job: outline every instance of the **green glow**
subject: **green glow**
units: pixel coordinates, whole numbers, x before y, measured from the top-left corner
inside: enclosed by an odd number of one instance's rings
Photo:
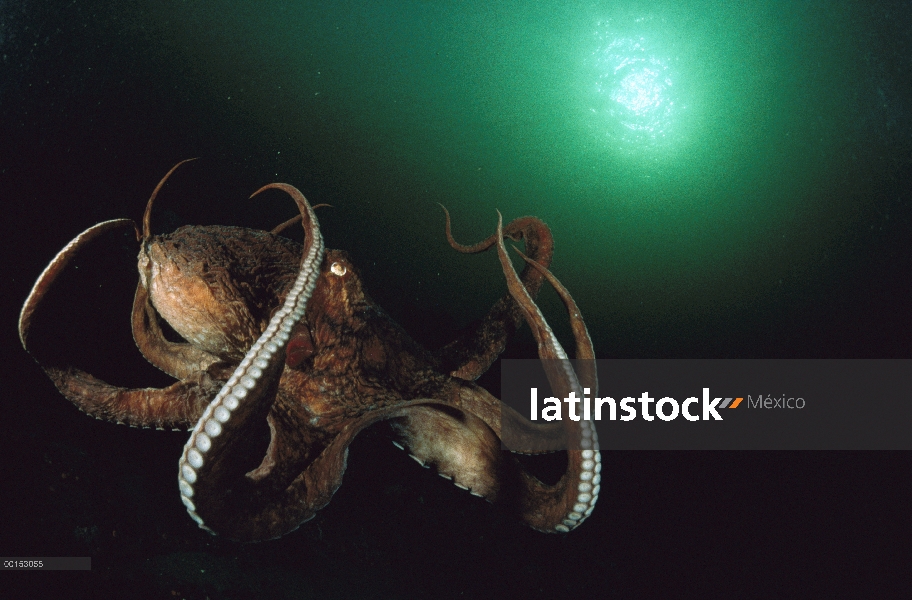
[[[860,209],[847,174],[858,170],[867,122],[857,122],[862,99],[881,107],[886,100],[861,75],[866,67],[852,8],[844,4],[823,11],[785,0],[733,3],[702,0],[626,2],[524,1],[461,3],[352,0],[344,3],[265,3],[269,8],[241,11],[228,2],[186,3],[168,15],[161,36],[179,36],[187,56],[205,66],[215,114],[234,115],[245,138],[239,144],[268,154],[276,165],[269,177],[294,182],[327,181],[326,197],[349,206],[371,229],[333,243],[368,254],[387,243],[386,233],[395,231],[394,249],[425,248],[440,253],[424,275],[411,272],[412,258],[389,259],[375,270],[396,281],[419,281],[442,298],[477,298],[478,305],[446,303],[446,313],[468,320],[488,309],[489,296],[464,293],[464,281],[502,282],[496,260],[456,261],[439,239],[437,201],[456,214],[459,239],[478,240],[490,235],[494,207],[508,215],[537,214],[553,227],[562,282],[570,288],[594,329],[651,316],[656,331],[675,331],[665,320],[727,306],[744,307],[813,277],[833,263],[845,232],[874,210],[867,198]]]
[[[635,26],[626,31],[612,25],[610,20],[597,23],[595,35],[595,48],[589,58],[593,83],[589,110],[597,119],[595,125],[596,132],[607,137],[616,149],[631,151],[660,148],[672,141],[680,115],[684,108],[677,96],[674,79],[678,76],[671,66],[672,59],[661,52],[653,34],[639,34],[637,25],[650,19],[640,18],[635,20]]]

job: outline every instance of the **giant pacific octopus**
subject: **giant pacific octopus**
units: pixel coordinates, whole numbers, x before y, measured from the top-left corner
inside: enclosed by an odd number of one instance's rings
[[[540,532],[568,532],[589,517],[599,496],[601,460],[594,428],[586,421],[539,425],[524,420],[474,382],[499,357],[508,339],[524,321],[530,324],[555,395],[595,391],[594,370],[581,370],[579,379],[533,299],[546,279],[554,286],[570,313],[578,359],[594,359],[590,337],[571,294],[548,272],[554,246],[549,228],[536,217],[517,218],[504,227],[498,211],[497,232],[478,244],[466,247],[454,241],[446,212],[446,236],[451,246],[462,253],[477,253],[496,246],[508,289],[484,318],[463,330],[453,342],[433,352],[422,348],[366,294],[356,268],[345,251],[325,249],[315,211],[296,187],[276,183],[260,188],[284,190],[296,203],[301,214],[270,232],[228,226],[183,226],[167,236],[150,234],[150,217],[154,199],[179,162],[158,184],[147,204],[141,232],[133,225],[141,245],[138,260],[139,279],[132,308],[132,330],[137,346],[148,361],[179,381],[163,389],[129,389],[111,385],[69,364],[53,364],[36,352],[35,358],[62,394],[82,411],[97,418],[137,427],[191,429],[179,463],[178,490],[191,518],[204,530],[246,542],[275,538],[296,529],[328,503],[343,479],[350,442],[365,427],[384,420],[394,443],[425,467],[432,467],[456,485],[509,511]],[[25,349],[34,314],[56,279],[79,251],[104,232],[134,224],[126,218],[102,222],[84,231],[59,252],[38,279],[22,309],[18,331]],[[568,454],[566,470],[554,485],[545,484],[529,472],[509,449],[533,452],[552,449],[556,438]],[[518,276],[504,247],[504,238],[525,243],[524,268]],[[298,220],[306,232],[303,246],[279,234]],[[525,447],[504,447],[502,434],[508,425]],[[185,340],[177,343],[163,333],[161,318]]]

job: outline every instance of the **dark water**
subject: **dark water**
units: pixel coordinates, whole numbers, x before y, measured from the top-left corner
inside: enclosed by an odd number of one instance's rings
[[[161,233],[183,224],[230,224],[269,229],[295,212],[281,196],[246,200],[262,184],[280,180],[298,186],[312,202],[334,205],[319,214],[327,246],[350,251],[373,297],[422,343],[435,348],[488,308],[505,289],[494,255],[458,256],[444,242],[439,201],[451,209],[458,239],[475,242],[493,231],[497,208],[508,218],[534,213],[550,224],[556,241],[554,272],[576,296],[600,357],[908,357],[912,352],[912,249],[912,5],[908,2],[618,3],[492,2],[32,2],[0,1],[0,195],[3,201],[4,373],[3,528],[0,555],[93,557],[92,573],[30,574],[29,580],[75,597],[108,597],[127,590],[152,598],[559,597],[576,595],[784,597],[864,588],[866,598],[908,574],[890,546],[909,546],[910,457],[903,453],[606,453],[602,499],[589,522],[565,538],[535,533],[416,465],[377,434],[368,431],[355,442],[341,491],[315,520],[280,541],[240,546],[198,531],[179,502],[175,470],[185,434],[139,431],[94,421],[67,404],[17,344],[16,311],[49,258],[78,232],[104,219],[139,216],[159,177],[181,158],[201,157],[174,175],[158,202],[153,227]],[[87,257],[59,308],[60,328],[48,334],[95,374],[123,386],[161,386],[169,382],[137,355],[128,331],[136,247],[123,237]],[[570,333],[555,295],[545,292],[540,304],[564,341]],[[526,332],[508,352],[513,356],[536,356]]]

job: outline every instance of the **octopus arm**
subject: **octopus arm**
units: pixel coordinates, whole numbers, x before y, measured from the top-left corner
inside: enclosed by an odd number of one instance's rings
[[[275,431],[275,419],[269,417],[277,397],[286,361],[286,347],[297,324],[304,316],[307,304],[315,289],[324,255],[324,246],[317,219],[311,207],[300,191],[286,184],[270,184],[255,193],[271,188],[282,189],[294,199],[301,213],[306,240],[298,274],[281,307],[272,317],[265,330],[251,347],[224,386],[206,408],[193,430],[179,461],[179,486],[182,500],[192,518],[201,528],[243,541],[255,541],[274,538],[294,529],[327,502],[341,481],[349,441],[359,430],[357,423],[369,424],[367,417],[346,424],[343,432],[326,445],[321,454],[288,486],[276,494],[274,485],[262,485],[271,478],[256,475],[268,474],[270,465],[262,464],[249,476],[249,458],[256,455],[257,440],[267,427]],[[265,458],[268,463],[271,451],[267,448]]]
[[[413,408],[391,422],[396,445],[405,449],[424,467],[435,467],[439,474],[451,480],[457,485],[516,514],[533,528],[546,532],[568,532],[582,523],[593,511],[600,489],[601,460],[594,428],[590,423],[572,421],[543,425],[530,422],[474,384],[455,378],[441,392],[443,402]],[[506,255],[501,227],[498,222],[498,232],[494,238],[511,297],[532,329],[539,346],[539,353],[555,393],[582,392],[580,381],[556,338]],[[595,387],[592,344],[577,306],[566,290],[542,264],[524,256],[528,264],[555,287],[567,307],[574,333],[577,357],[584,366],[581,373],[586,385]],[[506,448],[518,449],[525,453],[541,452],[567,448],[567,469],[554,485],[546,484],[529,472]]]
[[[51,261],[40,275],[29,294],[21,309],[18,326],[20,339],[23,347],[27,352],[31,353],[28,343],[28,339],[34,314],[44,298],[53,286],[55,281],[73,259],[90,243],[101,235],[112,230],[132,225],[135,231],[136,226],[131,219],[114,219],[97,224],[85,230],[68,243]]]
[[[197,420],[205,407],[221,386],[219,379],[225,365],[207,361],[198,368],[185,370],[183,380],[163,389],[130,389],[111,385],[75,367],[48,365],[28,344],[33,318],[55,281],[82,249],[103,233],[126,226],[135,226],[130,219],[117,219],[98,224],[85,230],[64,247],[53,259],[38,278],[23,306],[19,321],[19,335],[23,346],[49,376],[61,393],[82,411],[97,418],[138,427],[165,429],[183,429]]]
[[[205,453],[201,468],[192,467],[192,458],[185,453],[186,460],[182,460],[181,490],[183,502],[202,529],[243,542],[254,542],[275,539],[295,530],[328,504],[341,483],[347,464],[348,448],[359,432],[379,421],[390,419],[397,420],[433,405],[435,400],[419,399],[396,406],[372,411],[359,418],[346,422],[340,431],[303,467],[288,482],[285,478],[289,472],[276,454],[285,444],[272,419],[268,419],[273,437],[262,463],[258,468],[248,471],[243,459],[255,448],[255,436],[239,434],[246,426],[233,414],[219,438],[219,451]],[[258,408],[250,411],[249,418],[242,419],[247,423],[247,430],[262,418],[264,402]],[[222,440],[231,440],[231,444],[222,445]]]
[[[452,481],[457,486],[492,502],[498,500],[502,479],[501,469],[503,459],[500,439],[484,420],[469,412],[459,411],[445,405],[428,404],[410,409],[404,416],[390,420],[394,444],[405,451],[422,466],[427,468],[434,467],[441,476]]]
[[[507,342],[523,322],[523,312],[511,294],[507,293],[496,301],[486,316],[463,330],[455,340],[436,351],[435,356],[444,371],[464,380],[474,381],[484,373],[503,351]],[[524,241],[526,251],[535,261],[546,269],[550,264],[553,252],[553,238],[547,225],[539,219],[531,216],[518,218],[510,222],[499,234],[495,234],[476,244],[469,246],[459,244],[452,236],[449,212],[444,208],[446,215],[446,236],[451,247],[462,253],[472,254],[483,252],[496,245],[498,239],[508,238],[514,241]],[[535,298],[543,281],[543,272],[528,264],[519,277],[531,298]]]
[[[132,328],[134,340],[139,350],[150,363],[169,375],[177,379],[184,379],[207,369],[218,362],[219,358],[186,342],[182,343],[172,342],[166,339],[159,323],[158,316],[151,302],[147,288],[140,282],[135,293],[132,314]]]
[[[568,436],[567,469],[555,485],[546,485],[524,470],[518,470],[522,485],[515,486],[514,504],[524,520],[533,528],[547,532],[566,532],[575,528],[589,516],[594,508],[600,489],[601,460],[595,428],[590,421],[564,419],[562,423]],[[519,306],[537,341],[539,356],[543,361],[553,392],[559,397],[564,397],[572,391],[582,398],[582,386],[566,354],[514,269],[503,242],[501,218],[499,214],[496,243],[498,254],[510,293]],[[566,301],[570,294],[561,293],[572,319],[578,358],[590,363],[594,355],[590,338],[584,327],[575,326],[583,320],[574,303]],[[590,367],[585,372],[584,379],[594,386],[594,369]],[[547,271],[543,265],[530,265],[543,275]],[[560,286],[559,293],[567,291]],[[552,284],[557,280],[549,277]]]
[[[568,450],[568,469],[555,485],[545,484],[527,470],[505,446],[507,440],[500,436],[504,430],[510,430],[510,445],[521,448],[524,455],[567,448],[568,437],[563,424],[536,425],[516,415],[514,423],[501,426],[503,422],[495,419],[493,428],[486,420],[467,410],[454,409],[452,403],[428,403],[403,411],[402,416],[390,420],[394,444],[404,450],[423,467],[435,469],[438,474],[474,495],[482,497],[541,531],[550,532],[568,531],[583,521],[594,504],[594,497],[591,492],[580,500],[580,486],[584,460],[579,449]],[[478,400],[503,411],[500,419],[507,420],[512,409],[494,399],[483,390],[479,390]],[[595,469],[595,454],[590,450],[591,471]],[[485,409],[481,413],[491,414],[492,410]],[[565,521],[574,521],[571,526]]]
[[[223,382],[218,380],[208,371],[200,371],[166,388],[129,389],[109,384],[81,370],[71,367],[63,368],[43,366],[44,370],[62,394],[82,411],[99,419],[137,427],[163,429],[184,430],[197,421],[204,409],[222,386]]]

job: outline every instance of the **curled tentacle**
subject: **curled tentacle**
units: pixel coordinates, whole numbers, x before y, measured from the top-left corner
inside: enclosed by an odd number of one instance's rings
[[[111,230],[129,225],[136,227],[131,219],[114,219],[97,224],[85,230],[68,243],[51,261],[38,278],[21,309],[19,321],[19,336],[24,349],[28,352],[27,340],[33,315],[38,306],[57,278],[78,253],[85,246],[100,235]]]
[[[508,340],[523,322],[523,313],[511,295],[507,293],[496,302],[488,313],[481,321],[474,323],[461,333],[457,339],[436,351],[435,356],[444,371],[465,380],[475,380],[484,373],[503,351]],[[460,244],[452,237],[449,212],[441,204],[446,216],[446,236],[451,247],[462,253],[478,253],[488,250],[504,237],[517,241],[524,241],[527,253],[547,269],[553,253],[553,239],[547,225],[536,217],[522,217],[512,220],[499,234],[495,234],[476,244],[469,246]],[[544,277],[539,270],[527,265],[520,276],[522,283],[532,298],[536,297]]]
[[[523,470],[521,474],[524,489],[518,499],[520,508],[527,523],[535,529],[551,532],[566,532],[576,527],[592,513],[600,488],[600,456],[595,428],[592,423],[584,420],[574,421],[567,416],[563,421],[571,441],[578,441],[579,450],[573,445],[567,450],[568,460],[567,470],[555,486],[547,486]],[[583,389],[564,350],[514,270],[503,243],[501,215],[498,211],[497,246],[500,260],[510,293],[519,305],[534,334],[554,394],[561,399],[573,392],[583,398]],[[581,330],[575,326],[574,334],[578,350],[582,348],[582,358],[594,356],[584,325]],[[573,303],[568,305],[572,315],[580,313]]]
[[[223,506],[230,503],[246,507],[256,503],[256,494],[237,466],[249,447],[245,442],[255,428],[266,422],[266,417],[275,399],[279,378],[285,363],[285,348],[295,324],[303,318],[307,303],[315,287],[324,253],[324,246],[316,216],[306,199],[296,188],[286,184],[268,184],[252,195],[273,188],[283,190],[295,200],[301,213],[306,239],[298,276],[286,297],[282,308],[274,314],[265,330],[252,346],[225,385],[208,406],[192,432],[179,462],[179,487],[183,501],[190,515],[201,527],[210,531],[219,526],[218,516],[232,513]]]
[[[167,340],[161,330],[149,293],[147,282],[141,277],[135,294],[131,321],[134,338],[138,349],[149,362],[166,373],[178,379],[189,377],[200,371],[204,371],[219,361],[217,357],[188,343],[177,343]],[[173,166],[162,178],[154,189],[146,205],[142,221],[142,237],[137,233],[137,240],[142,242],[140,257],[140,262],[148,265],[148,255],[149,245],[152,240],[151,229],[151,211],[157,195],[171,175],[182,165],[197,158],[192,158],[181,161]]]
[[[516,513],[535,529],[547,532],[566,532],[576,527],[591,514],[598,497],[601,465],[594,428],[587,422],[566,421],[544,424],[529,422],[475,384],[454,378],[441,391],[442,404],[429,403],[403,411],[390,422],[396,445],[405,450],[422,466],[431,467],[458,486]],[[513,269],[499,235],[498,253],[511,295],[529,323],[539,344],[539,353],[556,393],[583,392],[564,351]],[[568,448],[568,466],[561,479],[554,485],[546,485],[530,474],[501,444],[513,447],[505,436],[509,436],[523,452],[537,452]],[[593,367],[594,352],[580,312],[567,290],[542,265],[533,265],[552,283],[564,301],[572,322],[578,357],[581,366]],[[584,381],[595,389],[594,369],[582,369]]]
[[[151,218],[151,212],[154,201],[158,193],[171,175],[175,172],[177,168],[186,163],[197,159],[191,158],[179,162],[170,169],[160,181],[153,191],[147,203],[142,221],[143,227],[142,235],[141,241],[145,244],[151,239],[151,230],[150,226]]]
[[[219,365],[211,361],[192,374],[188,373],[188,379],[163,389],[129,389],[111,385],[75,367],[47,365],[40,357],[32,355],[64,396],[84,412],[97,418],[138,427],[154,427],[160,429],[184,428],[196,420],[206,404],[215,394],[219,386]],[[118,219],[97,224],[80,234],[58,253],[38,278],[23,306],[19,321],[19,335],[24,348],[31,353],[27,343],[33,316],[58,277],[80,251],[101,234],[120,227],[136,225],[130,219]]]
[[[218,362],[219,358],[188,343],[172,342],[166,339],[158,321],[158,317],[152,304],[149,291],[141,280],[135,292],[131,321],[134,340],[142,355],[154,366],[176,379],[185,379],[200,371],[205,371]]]
[[[556,291],[567,309],[576,344],[575,362],[579,375],[579,380],[582,386],[589,389],[585,394],[595,396],[598,391],[597,377],[594,361],[595,357],[590,335],[577,305],[567,289],[548,269],[519,250],[514,247],[514,249],[523,259],[541,272]]]

